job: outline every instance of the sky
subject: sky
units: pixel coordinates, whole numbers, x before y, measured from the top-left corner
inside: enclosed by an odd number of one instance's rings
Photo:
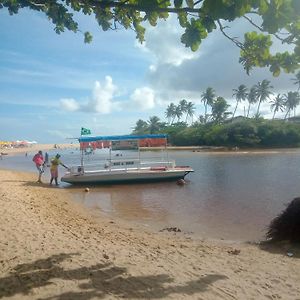
[[[177,24],[176,20],[173,16],[167,21],[162,21],[155,27],[147,26],[145,43],[141,44],[136,40],[134,31],[122,29],[104,32],[98,27],[93,17],[75,16],[82,31],[90,31],[93,35],[93,43],[84,45],[82,34],[67,31],[59,35],[54,32],[53,25],[44,15],[26,9],[20,10],[19,14],[10,16],[6,9],[0,9],[0,140],[34,140],[40,143],[61,143],[68,142],[67,138],[79,137],[81,126],[90,129],[93,135],[129,134],[138,119],[148,120],[150,116],[156,115],[165,121],[166,106],[172,102],[176,104],[183,99],[194,102],[196,106],[195,119],[204,111],[201,101],[201,93],[208,87],[213,87],[218,95],[226,99],[233,109],[235,105],[233,90],[241,84],[251,87],[264,79],[269,79],[274,87],[273,92],[282,94],[296,89],[291,80],[294,76],[290,74],[274,78],[267,69],[255,69],[249,77],[238,62],[239,50],[217,30],[201,43],[198,52],[193,52],[180,43],[181,29]],[[250,29],[249,25],[241,21],[230,24],[232,35],[242,37],[245,31]],[[272,116],[268,103],[261,105],[261,114],[268,119]],[[237,115],[244,115],[244,104],[238,106]],[[274,51],[283,48],[278,42],[274,47]]]

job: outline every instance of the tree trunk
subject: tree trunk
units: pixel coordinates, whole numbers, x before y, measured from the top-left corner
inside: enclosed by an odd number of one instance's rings
[[[234,117],[237,109],[238,103],[237,101],[233,114],[232,119],[232,121]]]
[[[284,118],[285,121],[290,111],[290,109],[288,109]]]
[[[260,99],[258,106],[256,116],[260,115],[259,114],[259,111],[261,103],[261,101]]]
[[[248,107],[247,118],[249,117],[250,108],[251,104],[249,103]]]
[[[274,109],[274,111],[272,119],[273,121],[275,116],[276,110],[277,109]]]

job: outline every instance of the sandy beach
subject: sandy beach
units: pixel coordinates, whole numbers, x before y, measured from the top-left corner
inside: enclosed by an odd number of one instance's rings
[[[80,145],[76,143],[74,144],[69,144],[34,144],[28,147],[10,148],[2,148],[1,147],[0,152],[3,153],[10,155],[21,153],[32,152],[36,152],[40,150],[45,151],[56,149],[60,150],[61,149],[74,148],[78,148],[79,146]],[[55,145],[56,145],[57,148],[55,148]]]
[[[167,150],[171,152],[174,151],[186,151],[195,152],[199,154],[224,155],[232,155],[255,154],[271,154],[294,153],[300,153],[299,148],[261,148],[263,149],[255,148],[251,148],[239,149],[237,150],[224,147],[211,147],[189,146],[168,146]],[[54,144],[34,144],[29,147],[11,148],[4,148],[0,149],[0,152],[10,155],[21,153],[32,152],[36,152],[40,150],[45,151],[56,149],[54,145],[58,146],[57,150],[59,150],[74,148],[72,149],[79,148],[79,143],[75,142],[76,143]],[[165,147],[151,147],[153,148],[145,147],[141,147],[141,151],[160,151],[165,150]]]
[[[57,300],[74,299],[230,299],[300,299],[300,250],[286,244],[277,247],[253,245],[226,241],[201,240],[191,238],[179,233],[146,231],[139,228],[133,228],[121,221],[102,217],[95,218],[82,206],[73,202],[68,191],[35,183],[36,174],[0,170],[0,210],[0,299],[53,299]],[[288,256],[286,252],[291,252],[293,256]]]
[[[166,148],[171,154],[173,150],[174,151],[187,151],[194,152],[200,155],[202,154],[207,155],[205,154],[218,155],[242,155],[250,153],[254,155],[268,154],[272,154],[295,153],[300,153],[299,147],[291,148],[236,148],[238,149],[227,147],[216,147],[194,146],[169,146]],[[147,147],[140,147],[141,151],[160,151],[165,150],[165,147],[155,147],[151,148]]]

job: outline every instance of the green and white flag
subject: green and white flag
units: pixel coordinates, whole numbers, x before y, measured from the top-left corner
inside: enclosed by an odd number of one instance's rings
[[[82,126],[81,131],[81,135],[87,135],[91,134],[91,130],[86,128],[83,128]]]

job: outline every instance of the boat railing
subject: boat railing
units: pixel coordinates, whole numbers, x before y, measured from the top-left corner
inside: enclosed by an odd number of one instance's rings
[[[102,171],[107,170],[107,171],[124,169],[122,170],[126,171],[128,169],[140,169],[138,168],[144,169],[148,167],[156,167],[175,168],[175,160],[163,161],[158,160],[152,161],[142,161],[138,159],[115,159],[111,160],[107,159],[105,160],[99,160],[90,164],[85,162],[84,166],[75,166],[70,168],[70,173],[75,175],[83,174],[84,172],[95,171]]]

